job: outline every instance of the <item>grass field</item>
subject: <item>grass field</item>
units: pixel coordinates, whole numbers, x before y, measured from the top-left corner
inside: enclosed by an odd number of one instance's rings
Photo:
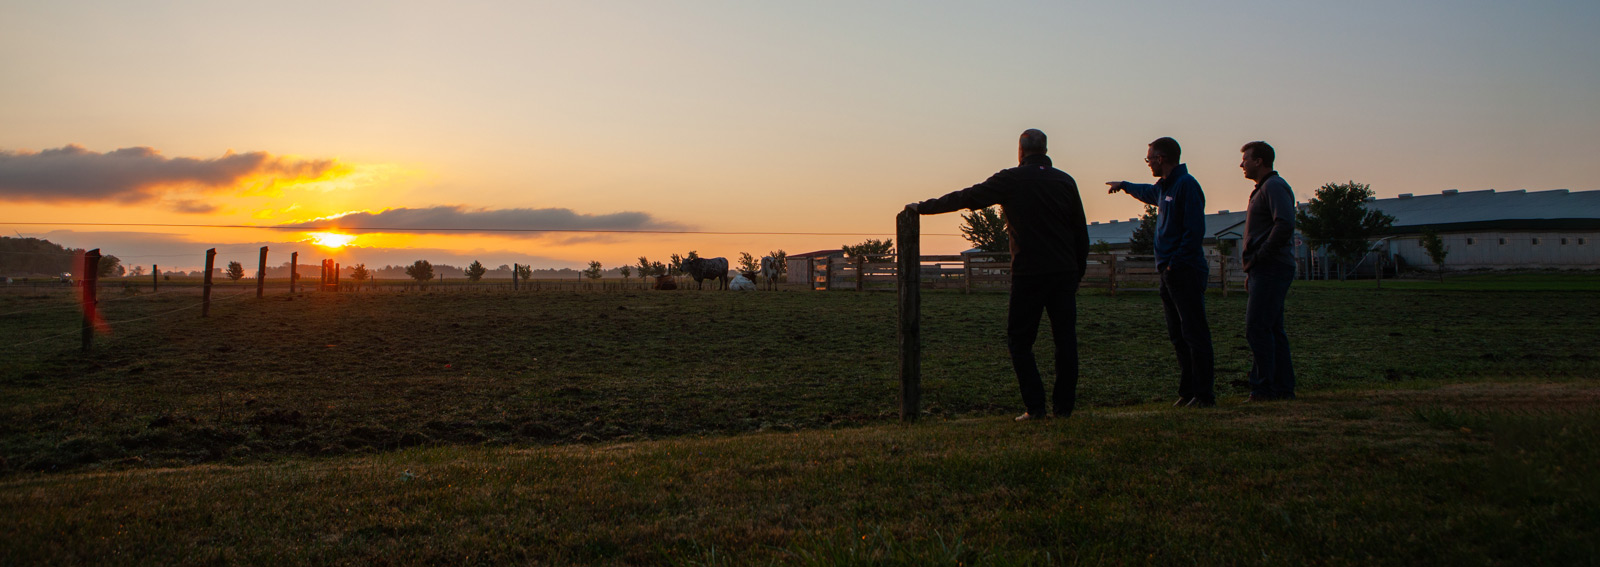
[[[67,332],[66,336],[0,352],[0,545],[6,564],[280,562],[749,564],[1372,563],[1593,564],[1600,532],[1595,445],[1600,389],[1594,316],[1600,309],[1595,277],[1549,274],[1472,281],[1314,283],[1291,291],[1288,318],[1304,400],[1256,407],[1237,405],[1248,357],[1242,337],[1243,295],[1209,298],[1222,393],[1235,395],[1214,411],[1171,411],[1175,369],[1154,293],[1080,296],[1081,410],[1072,419],[1016,426],[1008,418],[1021,410],[1003,343],[1004,294],[925,294],[924,420],[909,428],[896,421],[893,294],[847,292],[714,293],[676,292],[407,293],[226,296],[201,320],[192,294],[107,296],[103,307],[112,328],[86,356],[79,352],[70,297],[45,293],[0,296],[0,345],[18,345]]]

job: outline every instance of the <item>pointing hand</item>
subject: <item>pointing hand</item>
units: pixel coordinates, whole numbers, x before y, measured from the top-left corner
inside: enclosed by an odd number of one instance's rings
[[[1116,181],[1112,182],[1105,182],[1109,187],[1108,194],[1112,194],[1124,189],[1124,182],[1120,181]]]

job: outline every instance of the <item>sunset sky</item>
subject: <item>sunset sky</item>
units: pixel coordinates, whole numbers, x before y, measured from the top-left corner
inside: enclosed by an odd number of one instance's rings
[[[427,259],[435,263],[531,264],[538,268],[613,266],[695,250],[705,257],[807,251],[893,236],[895,213],[905,204],[966,187],[1016,163],[1016,136],[1027,127],[1046,131],[1057,166],[1078,178],[1089,220],[1128,219],[1141,211],[1132,198],[1105,194],[1105,180],[1150,180],[1142,160],[1148,141],[1175,136],[1213,211],[1243,209],[1251,185],[1237,169],[1241,144],[1264,139],[1278,148],[1278,168],[1303,202],[1324,182],[1369,182],[1380,197],[1455,189],[1596,190],[1594,159],[1600,151],[1600,2],[1583,1],[1245,2],[101,2],[0,2],[0,231],[118,255],[129,265],[197,268],[207,247],[251,266],[258,246],[272,246],[274,266],[298,250],[303,264],[329,258],[381,266]],[[299,226],[338,215],[328,226],[437,229],[417,231],[357,231],[349,248],[318,247],[304,230],[23,224],[60,223]],[[951,253],[967,248],[954,214],[923,219],[924,253]],[[574,229],[654,232],[486,232],[482,229]]]

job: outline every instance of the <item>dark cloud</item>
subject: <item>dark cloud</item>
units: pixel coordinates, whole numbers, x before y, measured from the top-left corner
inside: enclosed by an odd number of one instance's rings
[[[106,200],[131,204],[149,201],[172,189],[193,189],[210,190],[232,188],[246,179],[262,177],[281,182],[316,179],[344,167],[334,160],[303,160],[278,157],[263,152],[229,153],[216,159],[169,158],[150,147],[125,148],[98,154],[75,144],[34,153],[0,151],[0,200],[58,202]],[[209,212],[210,208],[188,201],[174,203],[182,212]]]
[[[198,200],[176,200],[169,203],[169,208],[178,212],[200,214],[213,212],[219,209],[216,205]]]
[[[355,213],[336,218],[302,223],[289,223],[281,226],[303,226],[320,228],[365,229],[376,232],[387,230],[410,232],[481,232],[590,230],[595,231],[614,230],[619,231],[642,230],[684,230],[684,225],[656,220],[650,214],[642,212],[623,212],[599,215],[578,213],[566,208],[528,209],[482,209],[470,210],[460,206],[439,206],[427,208],[396,208],[374,213]]]

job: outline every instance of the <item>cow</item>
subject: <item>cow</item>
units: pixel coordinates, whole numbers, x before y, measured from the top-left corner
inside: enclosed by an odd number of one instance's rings
[[[776,259],[771,256],[765,256],[761,258],[760,276],[763,280],[763,287],[770,289],[775,290],[780,272],[780,268]]]
[[[690,275],[697,282],[697,289],[703,289],[703,281],[707,279],[720,280],[721,289],[727,289],[729,281],[729,265],[727,259],[722,257],[714,258],[696,258],[683,262],[684,271]]]
[[[732,279],[729,286],[730,290],[741,291],[751,291],[757,289],[754,280],[755,272],[742,272]]]
[[[676,290],[677,286],[676,282],[672,276],[662,275],[655,277],[654,290]]]

